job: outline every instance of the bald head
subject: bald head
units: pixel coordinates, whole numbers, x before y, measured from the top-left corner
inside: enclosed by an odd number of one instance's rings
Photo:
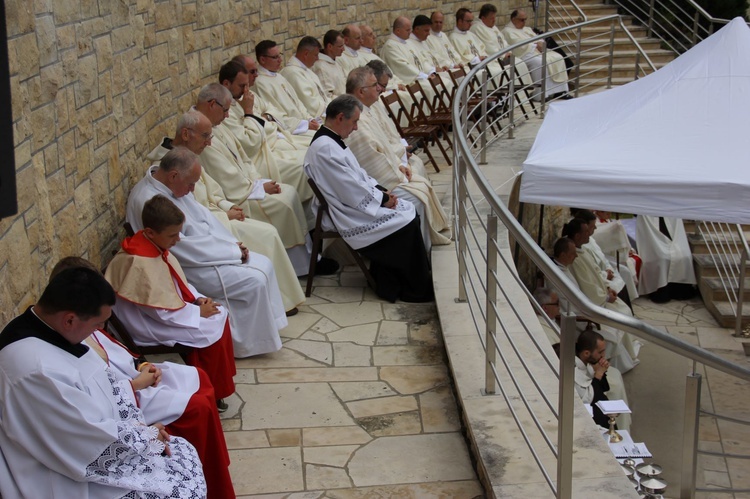
[[[361,45],[371,50],[374,50],[376,45],[376,37],[374,31],[367,25],[363,25],[365,24],[359,26],[362,36],[361,41]]]
[[[444,19],[444,15],[440,11],[436,11],[432,13],[430,20],[431,20],[431,30],[437,33],[442,32],[443,28]]]
[[[362,45],[362,32],[358,26],[353,24],[349,24],[343,29],[341,33],[344,39],[345,45],[355,51],[360,49]]]
[[[403,40],[408,39],[411,32],[411,21],[407,17],[401,16],[396,18],[393,24],[393,34]]]

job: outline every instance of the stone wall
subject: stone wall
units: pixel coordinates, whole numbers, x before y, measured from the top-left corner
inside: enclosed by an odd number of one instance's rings
[[[477,11],[482,2],[432,2],[428,0],[311,0],[43,0],[5,0],[19,209],[18,215],[0,220],[0,326],[37,299],[54,263],[62,256],[79,255],[103,266],[121,237],[127,194],[144,172],[146,153],[165,135],[172,135],[178,112],[188,109],[201,86],[214,80],[221,64],[239,53],[250,53],[256,42],[267,37],[282,43],[288,57],[301,36],[308,34],[321,37],[327,29],[343,27],[346,22],[368,22],[382,38],[395,17],[440,9],[446,12],[446,30],[453,27],[452,12],[464,5]],[[503,25],[512,6],[525,4],[517,0],[499,0],[499,23]]]

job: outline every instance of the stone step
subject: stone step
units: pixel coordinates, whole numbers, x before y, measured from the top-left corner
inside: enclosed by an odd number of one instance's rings
[[[688,235],[688,240],[693,254],[709,254],[712,248],[723,248],[728,251],[740,250],[735,253],[740,253],[742,246],[740,235],[733,233],[722,235],[717,234],[713,235],[704,235],[692,233]],[[746,240],[750,240],[750,232],[745,232],[744,236]]]
[[[726,301],[719,301],[705,300],[704,298],[704,303],[707,309],[717,321],[721,327],[730,328],[735,328],[736,319],[732,305]],[[748,324],[750,324],[750,306],[743,306],[742,315],[742,321],[743,327]]]
[[[652,50],[661,50],[661,43],[659,40],[650,38],[641,37],[635,39],[644,51],[648,53]],[[635,48],[632,42],[629,38],[622,36],[617,36],[614,40],[615,51],[622,50],[624,46],[631,50]],[[582,51],[584,51],[588,48],[600,49],[603,40],[595,39],[583,40],[581,42]],[[606,40],[607,48],[609,45],[609,40]]]
[[[600,65],[590,64],[581,66],[581,75],[586,78],[593,79],[607,79],[609,72],[609,67],[606,65]],[[624,78],[628,78],[632,81],[635,71],[635,67],[631,64],[619,63],[621,64],[613,64],[612,71],[613,79]],[[659,69],[658,64],[656,69]],[[573,75],[571,72],[571,78]]]
[[[736,282],[727,282],[728,289],[725,291],[722,281],[719,277],[703,277],[699,282],[699,288],[705,302],[709,300],[716,301],[728,301],[730,295],[733,298],[739,294],[739,287]],[[743,309],[747,307],[750,311],[750,278],[745,277],[745,287],[743,304]]]
[[[646,52],[648,56],[657,67],[662,67],[676,58],[673,53],[666,50],[659,49]],[[600,63],[608,61],[609,55],[609,50],[594,50],[582,53],[581,58],[583,65],[588,61],[595,60]],[[633,49],[631,50],[621,50],[613,53],[613,62],[618,63],[629,63],[634,64],[636,59],[637,50]],[[642,56],[639,61],[643,64],[644,60]]]
[[[735,255],[725,256],[717,256],[715,260],[710,254],[693,254],[692,256],[696,272],[696,277],[699,281],[705,277],[719,277],[719,268],[724,265],[731,265],[735,266],[739,264],[739,257]]]

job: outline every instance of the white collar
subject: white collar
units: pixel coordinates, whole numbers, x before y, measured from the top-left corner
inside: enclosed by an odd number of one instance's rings
[[[430,35],[432,36],[441,37],[443,36],[443,32],[436,32],[432,30],[430,30]]]
[[[300,60],[294,55],[289,61],[287,65],[289,66],[291,65],[302,68],[302,69],[309,70],[309,68]]]
[[[347,46],[346,45],[344,54],[345,53],[350,56],[353,57],[358,57],[358,51],[355,50]]]
[[[406,44],[407,43],[406,40],[402,39],[394,33],[389,34],[390,38],[402,44]]]
[[[366,53],[373,53],[373,49],[366,47],[362,46],[360,49],[360,51],[364,51]]]
[[[259,65],[258,68],[259,74],[265,75],[267,76],[276,77],[277,73],[271,71]]]
[[[318,60],[321,61],[331,64],[335,64],[335,60],[329,56],[321,52],[320,54],[319,52]]]
[[[463,31],[461,30],[457,27],[454,28],[454,33],[458,33],[464,35],[468,34],[468,31]]]

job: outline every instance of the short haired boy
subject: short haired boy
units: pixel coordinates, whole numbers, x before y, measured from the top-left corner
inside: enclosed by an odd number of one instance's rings
[[[178,261],[168,250],[180,240],[184,214],[164,195],[156,195],[144,205],[142,216],[144,229],[122,241],[121,248],[107,268],[105,276],[115,290],[117,297],[114,311],[129,330],[135,342],[144,346],[180,344],[193,347],[187,362],[206,371],[214,387],[219,409],[226,409],[226,404],[221,400],[235,392],[233,377],[236,372],[231,334],[226,309],[211,299],[202,295],[188,282]]]

